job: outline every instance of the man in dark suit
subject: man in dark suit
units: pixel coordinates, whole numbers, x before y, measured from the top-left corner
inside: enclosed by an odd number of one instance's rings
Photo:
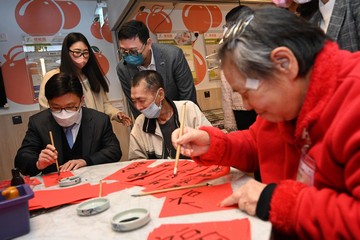
[[[64,73],[58,73],[50,78],[45,87],[45,95],[48,101],[50,108],[40,112],[30,117],[27,132],[20,148],[15,158],[15,167],[19,168],[24,175],[35,175],[41,173],[57,172],[56,163],[56,158],[60,167],[60,171],[68,171],[86,166],[114,162],[119,161],[122,155],[119,143],[113,131],[109,118],[106,114],[82,106],[83,104],[83,92],[81,84],[78,78]],[[51,134],[53,137],[54,147],[51,143]]]
[[[149,35],[149,31],[145,24],[139,21],[131,20],[123,25],[118,32],[119,46],[119,51],[121,60],[117,67],[117,72],[122,88],[134,117],[136,118],[140,113],[134,106],[131,100],[130,91],[130,84],[131,80],[136,73],[143,70],[155,70],[161,75],[164,80],[165,88],[165,95],[172,100],[190,100],[197,104],[196,95],[196,91],[192,74],[183,52],[180,48],[170,45],[153,43]]]

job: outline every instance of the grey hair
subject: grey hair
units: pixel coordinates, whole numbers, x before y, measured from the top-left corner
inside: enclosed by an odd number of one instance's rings
[[[241,73],[247,77],[259,79],[267,79],[273,77],[275,73],[275,66],[270,58],[270,54],[275,48],[283,46],[289,48],[295,56],[299,64],[299,76],[305,76],[313,65],[316,55],[320,52],[324,45],[325,41],[329,39],[321,29],[288,11],[284,9],[273,7],[268,7],[264,8],[260,8],[238,18],[236,23],[238,27],[230,27],[227,34],[225,33],[223,41],[218,50],[218,56],[221,61],[226,57],[231,57]],[[249,21],[251,13],[254,17]]]

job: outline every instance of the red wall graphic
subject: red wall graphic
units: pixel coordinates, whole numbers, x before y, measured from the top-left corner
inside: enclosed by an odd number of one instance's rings
[[[72,1],[63,1],[41,0],[20,0],[15,9],[15,15],[16,21],[20,28],[26,33],[32,36],[50,36],[54,35],[59,32],[62,28],[67,29],[73,28],[79,24],[81,16],[79,9]]]
[[[216,28],[221,24],[222,20],[222,14],[218,6],[212,5],[185,5],[182,11],[182,19],[186,28],[192,32],[199,32],[200,34],[204,33],[208,31],[210,27]]]
[[[30,74],[27,70],[27,68],[22,46],[16,45],[9,50],[7,54],[4,54],[5,61],[2,65],[2,69],[5,87],[7,98],[16,103],[21,104],[35,104],[34,95],[33,86]]]
[[[150,11],[150,13],[146,12],[140,12],[136,15],[135,19],[141,21],[146,25],[148,26],[149,30],[150,31],[155,34],[158,33],[168,33],[172,31],[172,22],[170,18],[167,14],[167,13],[163,11],[164,6],[160,5],[153,5]]]
[[[91,46],[92,49],[95,55],[96,59],[97,60],[104,75],[106,75],[108,73],[110,66],[109,62],[106,57],[105,57],[97,46]]]
[[[108,18],[105,19],[105,22],[103,26],[101,28],[100,26],[99,17],[95,17],[90,27],[90,31],[95,38],[100,39],[105,39],[107,42],[112,43],[112,37],[111,32],[108,21]]]

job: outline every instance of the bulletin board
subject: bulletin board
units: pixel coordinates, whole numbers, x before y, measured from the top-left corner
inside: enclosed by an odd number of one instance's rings
[[[62,45],[63,37],[36,36],[28,36],[24,38],[23,45],[25,56],[27,70],[30,75],[33,87],[34,95],[35,100],[37,100],[39,95],[40,85],[43,77],[45,73],[60,66],[61,51]]]
[[[157,35],[157,39],[158,43],[160,43],[174,45],[182,49],[191,71],[194,81],[195,85],[196,84],[198,80],[197,78],[195,65],[194,60],[193,48],[192,46],[193,40],[192,40],[194,37],[192,33],[188,31],[184,31],[182,32],[162,33],[158,33]]]
[[[222,37],[222,33],[220,32],[215,32],[211,33],[204,33],[204,37],[206,54],[206,60],[208,68],[209,76],[209,80],[212,81],[216,80],[220,80],[220,64],[218,59],[217,58],[217,51],[219,44],[220,41]]]

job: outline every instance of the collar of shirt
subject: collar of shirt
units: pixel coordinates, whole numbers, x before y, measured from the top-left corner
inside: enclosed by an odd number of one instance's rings
[[[330,0],[325,4],[321,2],[323,1],[319,1],[319,10],[322,16],[322,19],[320,25],[321,29],[326,33],[328,28],[331,17],[333,10],[335,2],[335,0]]]
[[[155,61],[152,49],[150,49],[151,51],[151,60],[150,64],[146,67],[142,66],[143,65],[139,66],[138,67],[139,71],[148,70],[152,70],[156,71],[156,68]]]

